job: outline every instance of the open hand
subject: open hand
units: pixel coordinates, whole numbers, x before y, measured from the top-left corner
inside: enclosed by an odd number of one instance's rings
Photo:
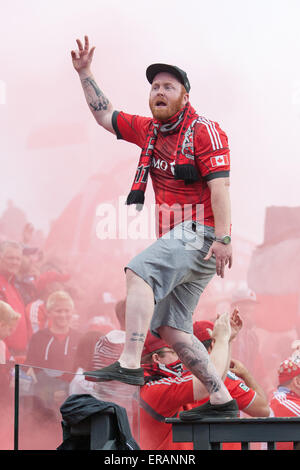
[[[247,370],[243,363],[235,359],[231,359],[230,366],[230,371],[232,372],[239,377],[243,379],[247,372]]]
[[[239,314],[239,309],[236,307],[235,307],[230,317],[231,333],[230,341],[232,341],[237,335],[241,329],[243,325],[243,322]]]
[[[217,318],[214,323],[214,327],[212,333],[212,339],[216,340],[218,338],[216,337],[224,338],[228,338],[228,341],[231,335],[231,328],[229,315],[228,313],[224,313],[222,314],[217,316]]]
[[[232,248],[231,244],[227,245],[219,242],[214,241],[211,246],[204,260],[208,260],[214,255],[216,259],[216,272],[218,276],[224,277],[225,267],[228,263],[228,267],[231,268],[232,264]]]
[[[84,36],[84,46],[83,48],[82,42],[78,39],[76,39],[76,40],[78,46],[78,50],[74,51],[73,49],[71,52],[72,59],[73,65],[74,67],[77,72],[81,72],[85,70],[89,70],[91,65],[95,48],[96,47],[89,48],[89,41],[88,36]]]

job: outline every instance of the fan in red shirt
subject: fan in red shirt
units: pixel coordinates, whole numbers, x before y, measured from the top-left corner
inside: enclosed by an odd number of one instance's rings
[[[29,339],[31,338],[33,334],[40,330],[49,326],[49,319],[47,315],[46,303],[49,296],[56,291],[64,290],[64,283],[70,279],[70,275],[58,272],[59,271],[47,271],[39,275],[39,276],[34,282],[38,298],[26,305],[25,312],[28,329]]]
[[[4,340],[14,332],[21,317],[19,313],[15,312],[11,306],[4,301],[0,300],[0,376],[1,398],[2,401],[6,401],[5,400],[9,394],[9,382],[10,377],[9,372],[12,366],[9,363],[12,358],[10,353]]]
[[[178,358],[177,353],[163,341],[148,332],[143,351],[142,358],[146,384],[141,388],[140,397],[140,445],[143,450],[184,450],[192,449],[192,443],[172,443],[172,425],[164,422],[166,417],[177,417],[179,412],[183,410],[183,406],[205,397],[207,393],[200,381],[187,370],[183,368],[183,364]],[[218,372],[222,375],[226,369],[228,361],[230,332],[230,324],[223,321],[228,314],[225,314],[216,321],[214,331],[216,342],[213,360],[218,364]]]
[[[189,410],[207,402],[208,397],[195,402],[193,383],[195,379],[189,371],[184,370],[176,354],[169,346],[162,341],[148,334],[143,353],[143,359],[152,362],[148,365],[144,364],[146,383],[141,390],[141,409],[140,416],[141,448],[149,450],[189,450],[193,448],[191,443],[174,443],[172,439],[172,426],[164,421],[166,417],[178,417],[183,410]],[[270,412],[264,392],[251,375],[238,361],[233,361],[231,370],[226,375],[224,382],[232,397],[237,401],[239,409],[248,415],[257,417],[268,416]],[[220,337],[213,335],[213,340],[211,333],[214,327],[214,323],[203,321],[194,323],[194,333],[212,353],[212,344],[216,345]],[[239,450],[242,446],[238,443],[223,444],[223,450]],[[233,340],[239,328],[235,322],[235,330],[230,339]],[[240,373],[243,378],[237,376],[232,370]]]
[[[271,415],[269,416],[280,417],[300,417],[300,351],[298,350],[289,358],[288,358],[281,363],[278,371],[279,385],[276,391],[273,392],[273,395],[270,401]],[[293,443],[289,442],[283,443],[276,443],[276,450],[293,450]]]
[[[202,292],[215,274],[224,277],[225,267],[232,265],[231,220],[229,185],[230,158],[227,136],[217,123],[197,114],[189,101],[190,84],[186,72],[174,65],[162,64],[151,64],[145,72],[150,85],[149,102],[152,118],[146,118],[117,111],[99,88],[91,72],[91,65],[95,48],[90,49],[88,37],[86,35],[84,45],[77,39],[78,50],[71,52],[73,66],[78,73],[89,108],[100,126],[117,136],[139,146],[141,152],[133,182],[126,201],[127,205],[135,204],[139,211],[144,204],[148,178],[152,178],[159,219],[158,240],[130,261],[125,268],[127,285],[126,320],[126,339],[123,351],[118,361],[97,371],[85,372],[101,381],[118,380],[134,385],[144,385],[144,374],[141,365],[141,356],[150,322],[150,330],[173,348],[183,362],[207,389],[210,397],[208,414],[218,411],[219,415],[236,416],[237,406],[212,365],[204,348],[195,346],[192,333],[192,314]],[[185,238],[191,234],[198,243],[197,247],[186,246]],[[181,238],[177,236],[182,231]]]
[[[0,250],[0,299],[9,304],[13,309],[21,315],[20,319],[14,332],[5,339],[5,342],[10,352],[18,362],[23,362],[26,356],[26,352],[29,336],[29,332],[26,320],[24,302],[20,293],[15,285],[15,280],[20,268],[22,260],[22,247],[18,243],[7,241],[1,243]]]
[[[235,359],[230,359],[230,368],[224,380],[224,383],[229,391],[231,396],[237,401],[239,410],[251,417],[269,417],[270,411],[265,393],[262,387],[255,379],[246,367],[239,361]],[[193,327],[195,336],[199,339],[211,355],[214,345],[214,340],[211,333],[215,324],[211,322],[199,321],[194,323]],[[222,443],[222,450],[241,450],[241,443]],[[191,410],[203,404],[207,399],[184,406],[184,410]],[[231,341],[237,337],[237,329],[231,337]],[[240,329],[242,328],[242,322],[238,318]],[[183,418],[182,413],[179,417]]]

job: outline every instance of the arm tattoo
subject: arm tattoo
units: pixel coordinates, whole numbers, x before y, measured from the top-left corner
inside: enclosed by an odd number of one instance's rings
[[[96,83],[91,77],[89,77],[82,80],[83,87],[86,94],[87,100],[91,108],[95,111],[107,110],[109,102],[109,101],[105,96]]]
[[[185,366],[203,383],[208,390],[209,394],[214,393],[219,391],[221,387],[221,378],[217,375],[215,371],[211,370],[208,353],[204,347],[197,339],[193,337],[193,341],[192,346],[186,343],[180,342],[173,344],[173,348],[176,353]]]

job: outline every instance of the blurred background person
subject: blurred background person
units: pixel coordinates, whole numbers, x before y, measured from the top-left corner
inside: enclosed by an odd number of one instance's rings
[[[237,358],[258,381],[266,391],[270,388],[270,381],[266,367],[260,338],[258,333],[258,329],[253,315],[258,305],[257,298],[255,292],[246,285],[244,285],[234,291],[232,295],[231,304],[231,309],[238,307],[243,319],[243,327],[236,339],[232,344],[232,357]]]
[[[300,351],[296,350],[290,357],[283,361],[281,363],[278,370],[278,379],[279,383],[277,389],[274,391],[270,401],[271,417],[300,417]],[[283,443],[276,443],[276,450],[293,450],[293,443],[289,442]],[[296,446],[297,450],[300,450],[300,445],[299,442]]]
[[[71,328],[72,318],[74,307],[74,303],[69,293],[62,291],[56,291],[50,295],[47,301],[46,308],[50,326],[37,331],[31,338],[28,347],[28,351],[26,359],[26,366],[33,366],[30,371],[33,375],[35,380],[34,393],[45,400],[47,404],[53,403],[58,396],[61,404],[68,394],[69,384],[73,377],[69,372],[74,372],[74,360],[77,348],[81,335],[79,332]]]
[[[46,307],[47,300],[50,295],[55,292],[64,290],[63,284],[56,282],[48,282],[44,287],[37,290],[37,298],[33,301],[26,305],[25,309],[26,319],[28,325],[29,333],[29,340],[34,333],[49,326],[49,318]]]
[[[115,313],[119,323],[120,327],[119,329],[114,328],[105,335],[99,339],[98,343],[97,343],[93,360],[93,370],[99,369],[111,364],[117,360],[118,360],[123,350],[125,342],[125,307],[126,303],[125,300],[120,300],[115,306]]]
[[[16,329],[13,333],[8,336],[5,340],[11,354],[15,357],[16,361],[22,363],[26,356],[29,333],[26,321],[25,312],[25,304],[20,292],[16,285],[16,279],[20,269],[22,261],[23,251],[21,245],[18,243],[9,241],[5,241],[0,244],[0,299],[9,304],[21,316]]]
[[[50,295],[56,291],[65,291],[66,289],[64,283],[70,279],[69,274],[63,274],[54,270],[47,271],[43,272],[35,282],[36,292],[36,298],[31,302],[26,305],[25,309],[26,319],[30,336],[40,330],[48,326],[49,326],[49,317],[47,314],[46,303]]]
[[[87,372],[85,370],[85,376],[86,381],[95,382],[93,388],[93,396],[103,401],[112,401],[126,409],[130,425],[134,436],[138,440],[139,428],[139,387],[132,386],[118,381],[114,381],[97,383],[93,377],[88,375],[90,371],[97,370],[103,367],[111,364],[118,360],[123,350],[125,342],[125,311],[126,299],[118,301],[115,305],[115,312],[119,325],[119,329],[115,328],[111,328],[106,334],[100,337],[96,344],[93,357],[92,368]]]
[[[102,332],[98,329],[93,329],[86,332],[79,341],[75,357],[74,363],[74,367],[75,375],[70,383],[69,390],[69,395],[76,394],[93,394],[94,384],[93,382],[87,380],[83,374],[84,371],[93,369],[93,361],[95,352],[95,348],[98,342],[100,337],[102,337]]]
[[[292,352],[292,356],[294,355],[298,356],[296,355],[300,354],[300,340],[296,339],[298,340],[294,340],[291,345]]]
[[[11,306],[5,302],[0,300],[0,391],[1,389],[0,398],[1,411],[0,426],[0,449],[8,449],[8,442],[12,442],[13,436],[12,436],[14,413],[14,405],[13,401],[14,397],[14,390],[10,387],[11,373],[14,363],[6,344],[4,341],[9,335],[11,335],[16,328],[21,316],[18,312],[15,312]]]
[[[9,373],[12,366],[13,362],[9,363],[12,358],[6,344],[4,340],[14,332],[21,317],[19,313],[14,311],[12,307],[4,301],[0,301],[0,372],[1,402],[7,398],[9,391],[8,386],[9,388],[10,377]]]
[[[4,340],[14,332],[21,317],[19,313],[14,311],[12,307],[4,301],[0,301],[0,364],[6,364],[11,358],[10,353]]]
[[[161,339],[153,335],[149,331],[143,348],[142,361],[145,377],[145,385],[141,387],[140,394],[140,445],[143,450],[190,450],[194,447],[192,443],[174,443],[172,436],[172,425],[165,422],[165,418],[178,416],[185,406],[195,402],[198,406],[198,400],[206,397],[205,402],[209,400],[208,392],[203,385],[190,371],[185,369],[176,352]],[[226,374],[228,362],[230,331],[230,324],[223,315],[216,320],[214,329],[215,347],[211,359],[220,375]]]

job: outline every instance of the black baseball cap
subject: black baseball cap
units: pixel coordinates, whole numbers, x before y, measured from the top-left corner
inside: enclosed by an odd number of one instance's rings
[[[175,76],[182,84],[183,84],[188,94],[191,88],[186,72],[179,68],[179,67],[172,65],[157,63],[149,66],[148,67],[146,71],[146,76],[150,84],[151,83],[152,84],[154,78],[158,73],[162,72],[166,72],[171,74]]]

